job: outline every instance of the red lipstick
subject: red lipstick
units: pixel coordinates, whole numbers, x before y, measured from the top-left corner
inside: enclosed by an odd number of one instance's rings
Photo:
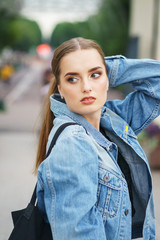
[[[92,96],[87,96],[89,97],[85,97],[80,100],[81,103],[86,104],[92,104],[96,99],[96,98]]]

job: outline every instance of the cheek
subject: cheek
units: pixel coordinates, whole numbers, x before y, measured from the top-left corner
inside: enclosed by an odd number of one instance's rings
[[[99,83],[99,91],[103,93],[106,93],[108,89],[108,79],[106,80],[105,78],[101,83],[100,85]]]
[[[70,87],[70,88],[65,89],[65,91],[63,91],[65,96],[67,97],[65,98],[71,99],[75,98],[77,95],[75,90]]]
[[[101,97],[103,104],[107,99],[107,95],[108,85],[108,81],[104,81],[103,83],[99,85],[99,94]]]
[[[67,91],[63,91],[63,96],[66,102],[66,103],[70,110],[72,110],[72,109],[77,102],[78,96],[77,98],[78,94],[77,95],[76,90],[68,89]]]

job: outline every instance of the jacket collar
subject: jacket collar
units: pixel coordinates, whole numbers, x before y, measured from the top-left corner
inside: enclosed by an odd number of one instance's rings
[[[89,135],[91,135],[95,140],[97,142],[103,147],[104,147],[109,150],[109,149],[112,144],[109,140],[104,137],[91,123],[82,116],[76,113],[70,111],[64,100],[62,99],[61,98],[59,94],[54,94],[50,96],[51,106],[51,111],[54,113],[55,117],[62,117],[66,116],[68,117],[79,124],[83,126]]]

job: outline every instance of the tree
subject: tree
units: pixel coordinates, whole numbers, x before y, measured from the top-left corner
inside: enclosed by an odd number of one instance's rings
[[[8,46],[9,46],[13,49],[18,50],[27,51],[32,47],[30,46],[35,46],[41,43],[41,33],[40,29],[38,25],[35,21],[33,21],[20,17],[15,17],[8,25],[8,32],[7,30],[8,39],[12,39],[12,41],[8,41]]]
[[[78,36],[78,32],[76,28],[74,23],[67,22],[63,22],[58,24],[56,25],[58,26],[56,26],[54,31],[51,36],[51,44],[55,47],[59,46],[61,43],[71,38],[76,37]]]
[[[0,51],[5,47],[9,47],[18,50],[27,51],[29,50],[31,46],[40,44],[41,42],[41,33],[40,29],[38,25],[35,21],[27,20],[29,19],[19,16],[19,12],[23,4],[23,0],[0,0],[0,21],[1,25],[0,30]]]
[[[130,0],[103,0],[98,13],[94,15],[89,17],[86,21],[73,23],[61,23],[57,25],[52,34],[51,43],[55,48],[65,40],[75,37],[79,36],[96,40],[100,45],[106,55],[121,54],[125,54],[126,47],[128,40],[129,6]]]
[[[127,0],[103,0],[101,7],[98,14],[94,17],[92,17],[96,19],[92,19],[90,20],[94,23],[96,22],[97,29],[96,30],[95,39],[99,42],[102,47],[104,52],[108,55],[117,54],[124,54],[128,40],[128,31],[129,25],[128,27],[129,19],[129,1]]]

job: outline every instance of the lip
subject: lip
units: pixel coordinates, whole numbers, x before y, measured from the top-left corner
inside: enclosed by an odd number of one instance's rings
[[[81,103],[85,104],[89,104],[93,103],[96,99],[96,98],[92,96],[87,96],[89,97],[85,97],[80,100]]]

